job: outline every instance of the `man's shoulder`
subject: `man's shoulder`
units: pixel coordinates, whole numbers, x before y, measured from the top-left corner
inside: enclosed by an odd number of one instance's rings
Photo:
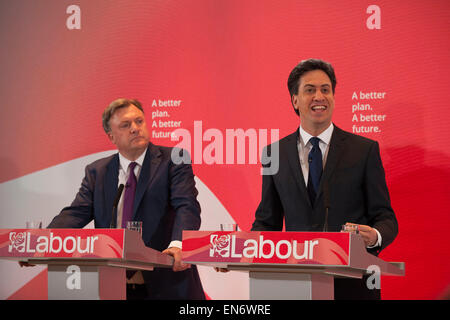
[[[188,151],[184,149],[177,147],[172,147],[168,146],[158,145],[151,143],[150,145],[149,143],[150,152],[154,155],[160,155],[164,158],[171,158],[173,154],[174,155],[183,157],[183,155],[185,155],[190,156]]]
[[[333,136],[337,139],[341,139],[350,144],[370,147],[371,146],[378,143],[377,141],[372,139],[349,132],[339,128],[335,124],[333,132]],[[297,145],[299,134],[298,128],[297,130],[290,134],[272,143],[267,145],[266,147],[269,151],[275,147],[279,148],[280,150],[287,147],[291,147],[293,145]]]
[[[96,160],[87,165],[87,168],[92,169],[106,168],[106,167],[114,161],[118,161],[118,153],[115,153],[111,155],[103,158],[101,158]]]
[[[339,128],[339,127],[335,126],[333,134],[337,136],[336,137],[340,138],[344,138],[347,142],[354,144],[367,145],[371,145],[379,143],[375,140],[359,135],[349,132]]]
[[[297,143],[298,134],[298,130],[296,130],[296,131],[278,140],[267,145],[266,147],[269,149],[273,148],[274,146],[281,147],[282,147],[293,142]]]

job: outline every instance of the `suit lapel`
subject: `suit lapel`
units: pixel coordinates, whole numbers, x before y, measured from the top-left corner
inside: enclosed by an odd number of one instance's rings
[[[106,215],[111,216],[112,212],[112,208],[114,199],[118,189],[118,183],[119,163],[119,159],[118,154],[115,154],[112,159],[107,166],[105,175],[104,180],[104,198],[105,200],[104,207],[106,210]]]
[[[157,146],[156,146],[151,143],[150,142],[144,160],[138,180],[136,191],[135,199],[133,209],[133,217],[135,217],[138,208],[147,189],[150,183],[154,177],[161,162],[161,153]]]
[[[297,129],[294,133],[289,136],[286,142],[287,152],[288,161],[290,166],[291,171],[303,196],[309,201],[309,197],[304,178],[301,168],[298,149],[299,130]]]

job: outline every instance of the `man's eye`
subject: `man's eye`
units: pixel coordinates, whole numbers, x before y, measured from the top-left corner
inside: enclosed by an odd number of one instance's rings
[[[120,128],[124,129],[129,128],[130,124],[128,123],[122,123],[120,126]]]

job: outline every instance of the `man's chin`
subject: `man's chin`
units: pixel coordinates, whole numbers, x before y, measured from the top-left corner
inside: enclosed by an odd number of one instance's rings
[[[148,146],[149,142],[149,141],[143,138],[139,139],[137,139],[133,140],[131,145],[132,149],[138,150],[140,149],[144,149]]]

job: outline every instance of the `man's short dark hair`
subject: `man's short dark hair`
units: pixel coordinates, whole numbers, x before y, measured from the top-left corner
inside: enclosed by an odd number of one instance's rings
[[[315,70],[322,70],[327,74],[331,81],[333,94],[335,93],[336,82],[336,78],[334,70],[331,64],[325,61],[318,59],[311,59],[313,58],[301,61],[291,72],[288,78],[287,84],[290,95],[291,102],[292,104],[292,96],[297,95],[300,83],[301,76],[307,72]],[[299,115],[299,111],[294,108],[295,112]]]
[[[117,110],[121,108],[128,107],[131,105],[134,105],[144,113],[144,111],[142,105],[139,101],[135,99],[131,99],[119,98],[110,103],[109,105],[104,111],[102,115],[102,121],[103,127],[106,133],[109,133],[111,130],[109,123],[110,119],[115,112]]]

